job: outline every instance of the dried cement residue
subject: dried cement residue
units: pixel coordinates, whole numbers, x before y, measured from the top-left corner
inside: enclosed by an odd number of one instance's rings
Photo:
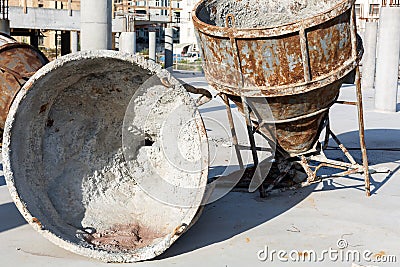
[[[212,1],[202,10],[198,14],[199,19],[209,24],[222,27],[226,27],[226,15],[233,14],[235,22],[234,27],[239,28],[260,28],[269,27],[267,28],[283,25],[311,17],[328,10],[342,1],[338,0],[281,0],[283,1],[269,0],[262,1],[256,0],[215,0],[217,1]]]
[[[196,206],[195,200],[196,195],[187,195],[193,192],[180,192],[168,186],[198,188],[201,167],[200,160],[201,156],[199,134],[194,118],[194,105],[187,93],[182,90],[162,86],[158,77],[154,78],[160,83],[152,90],[143,85],[151,76],[149,71],[136,66],[126,66],[124,62],[109,60],[105,63],[102,58],[103,63],[90,62],[88,68],[83,70],[94,72],[72,82],[63,79],[64,88],[52,103],[42,109],[49,109],[43,136],[43,168],[45,181],[42,185],[56,211],[63,221],[79,230],[87,228],[95,229],[96,233],[91,236],[86,235],[85,240],[99,248],[126,249],[133,249],[148,245],[158,238],[164,237],[180,225],[188,210],[175,205]],[[130,112],[128,106],[133,95],[142,87],[144,91],[131,102],[133,112],[130,120],[124,121],[125,114]],[[123,135],[125,135],[125,149],[123,145]],[[127,129],[137,129],[132,133]],[[164,204],[173,201],[172,205]]]
[[[172,244],[179,235],[176,231],[183,232],[192,221],[199,209],[203,195],[198,189],[199,185],[205,186],[207,179],[207,166],[202,166],[197,159],[207,163],[208,156],[207,149],[200,145],[200,139],[206,143],[205,135],[201,135],[195,121],[201,121],[195,110],[193,101],[175,79],[169,80],[177,87],[161,86],[160,78],[155,89],[149,88],[140,89],[154,73],[162,73],[161,68],[141,58],[108,51],[86,51],[67,56],[52,62],[37,73],[19,93],[11,110],[12,121],[6,125],[5,162],[11,162],[5,171],[10,190],[26,219],[34,224],[38,231],[54,243],[79,254],[113,262],[129,262],[148,259],[160,254]],[[178,188],[195,188],[195,190],[182,191]],[[199,166],[206,168],[204,172],[199,172]]]
[[[109,251],[127,251],[142,247],[149,245],[152,241],[160,236],[147,228],[139,225],[140,224],[131,224],[125,225],[117,224],[111,228],[102,232],[97,232],[90,235],[85,235],[85,240],[89,243],[101,249]]]

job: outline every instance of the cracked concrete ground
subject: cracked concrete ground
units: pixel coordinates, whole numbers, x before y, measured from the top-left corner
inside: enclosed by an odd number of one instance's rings
[[[137,266],[281,266],[287,261],[292,263],[284,266],[317,266],[318,262],[293,262],[290,251],[301,252],[313,250],[320,257],[325,250],[337,250],[340,257],[336,260],[326,254],[322,266],[398,266],[400,259],[400,190],[400,113],[381,113],[374,110],[373,103],[374,91],[368,89],[364,94],[366,133],[369,161],[373,168],[389,168],[392,173],[380,173],[372,174],[372,196],[366,199],[363,189],[363,177],[359,175],[326,180],[319,184],[298,190],[284,192],[261,200],[256,193],[232,192],[216,202],[207,205],[198,222],[162,255],[156,259],[135,264]],[[106,266],[107,264],[79,256],[57,247],[35,232],[23,219],[12,202],[2,176],[0,182],[0,266]],[[210,139],[212,165],[210,169],[210,175],[224,175],[237,169],[236,157],[231,157],[231,148],[223,130],[227,125],[226,114],[221,101],[217,98],[200,109],[205,121]],[[355,148],[359,147],[357,128],[357,112],[355,106],[334,105],[331,110],[332,129],[347,147]],[[180,72],[175,75],[196,87],[206,87],[207,83],[202,75]],[[370,252],[371,262],[341,259],[340,252],[351,250],[361,253]],[[355,86],[343,85],[340,100],[355,100]],[[380,256],[396,256],[397,263],[382,263],[376,262]],[[326,154],[334,159],[342,156],[337,150],[328,150]],[[351,150],[357,161],[361,160],[361,153]],[[240,142],[245,142],[245,131],[239,133]],[[288,253],[279,260],[277,254],[281,250]],[[341,251],[338,247],[338,240],[347,247]],[[269,256],[275,250],[274,258],[265,259],[267,249]],[[240,122],[240,115],[234,117]]]

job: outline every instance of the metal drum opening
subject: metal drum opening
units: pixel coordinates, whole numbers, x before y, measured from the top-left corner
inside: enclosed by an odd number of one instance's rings
[[[54,243],[76,253],[109,262],[133,262],[152,258],[164,252],[196,219],[200,211],[207,179],[207,165],[201,171],[188,174],[179,167],[169,179],[183,187],[193,187],[197,189],[180,206],[159,200],[152,192],[144,191],[137,177],[145,181],[152,180],[154,175],[150,171],[150,163],[168,165],[160,155],[154,163],[151,152],[146,160],[137,160],[143,149],[160,151],[161,127],[147,128],[155,124],[144,122],[162,117],[183,117],[182,122],[195,121],[184,126],[186,140],[193,140],[202,145],[194,146],[187,153],[207,164],[208,158],[207,141],[204,127],[194,102],[180,84],[158,66],[140,57],[111,51],[88,51],[66,56],[50,63],[37,72],[24,86],[14,100],[5,127],[3,151],[5,177],[14,201],[26,220],[40,233]],[[130,103],[136,113],[132,116],[137,124],[142,122],[143,133],[152,133],[152,135],[132,135],[126,142],[132,150],[125,153],[122,138],[127,109]],[[167,77],[170,88],[165,87],[162,83],[143,89],[142,85],[151,77],[159,81]],[[170,191],[170,199],[179,198],[176,192]],[[174,106],[185,106],[180,109],[181,113],[174,113]],[[150,182],[153,188],[157,191],[158,183]]]

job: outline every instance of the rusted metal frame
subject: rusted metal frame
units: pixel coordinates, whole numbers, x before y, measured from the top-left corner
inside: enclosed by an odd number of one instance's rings
[[[331,135],[333,139],[337,144],[347,158],[350,162],[351,164],[356,165],[357,163],[351,155],[347,149],[334,133],[331,131],[330,130],[330,135]]]
[[[330,127],[330,123],[329,114],[328,116],[325,123],[325,127],[322,128],[325,128],[325,133],[324,144],[322,148],[324,150],[328,148],[330,134],[331,132]]]
[[[299,31],[300,27],[310,28],[316,26],[336,17],[341,14],[350,9],[354,5],[355,0],[348,0],[340,3],[323,13],[313,17],[296,22],[288,24],[278,27],[267,28],[251,29],[237,29],[232,32],[225,30],[221,31],[220,27],[208,24],[202,21],[197,17],[196,10],[199,10],[201,5],[204,6],[207,1],[201,1],[197,4],[193,10],[192,15],[194,25],[195,23],[195,28],[202,28],[202,31],[206,34],[215,36],[223,38],[252,38],[256,36],[259,38],[267,37],[268,38],[280,36],[293,33],[294,32]]]
[[[308,157],[309,160],[317,161],[323,163],[325,163],[340,167],[340,168],[359,169],[359,172],[362,172],[363,167],[359,164],[353,164],[341,161],[334,160],[326,158],[326,157],[320,154],[318,155],[313,155]]]
[[[242,89],[246,96],[251,97],[261,97],[265,96],[272,97],[284,96],[288,94],[295,94],[307,92],[316,89],[323,87],[332,83],[343,77],[352,71],[357,65],[356,61],[356,57],[354,57],[345,62],[343,66],[339,68],[334,72],[329,73],[315,78],[311,81],[307,83],[305,82],[280,86],[258,86],[259,90],[255,94],[253,91],[255,90],[246,90],[246,88]],[[211,85],[215,87],[220,91],[233,94],[237,89],[230,84],[220,82],[217,84],[210,81]],[[262,91],[268,91],[268,95],[264,95]]]
[[[271,152],[273,151],[273,150],[269,148],[260,147],[256,146],[256,150],[259,151],[268,152],[266,151]],[[238,145],[238,148],[241,150],[251,150],[251,147],[248,146]]]
[[[255,171],[254,175],[259,177],[259,179],[263,180],[263,177],[261,177],[261,172],[259,166],[259,159],[257,153],[254,135],[253,130],[253,125],[251,119],[247,97],[242,94],[242,90],[244,86],[244,77],[242,72],[240,70],[240,84],[238,84],[241,100],[243,104],[243,110],[245,117],[248,135],[251,148],[253,160]],[[230,40],[233,51],[234,58],[237,60],[238,69],[241,70],[242,68],[239,53],[239,49],[235,38],[230,38]],[[265,190],[263,183],[263,181],[260,181],[259,191],[261,199],[266,197]]]
[[[265,124],[269,124],[274,123],[276,124],[281,123],[286,123],[300,120],[315,116],[324,112],[328,110],[329,110],[330,107],[322,109],[321,109],[315,112],[314,112],[300,116],[287,119],[283,120],[265,121],[261,121],[259,128]]]
[[[301,157],[300,163],[303,168],[305,171],[307,175],[307,182],[309,183],[315,180],[316,178],[316,174],[313,172],[308,163],[308,159],[303,155]]]
[[[314,166],[314,170],[315,174],[322,168],[325,167],[339,169],[346,171],[350,170],[349,169],[345,167],[335,165],[327,163],[321,163],[316,166]]]
[[[359,121],[358,119],[359,127],[359,134],[362,156],[364,175],[364,179],[366,195],[368,197],[371,195],[370,190],[370,179],[369,168],[368,159],[365,141],[364,122],[363,107],[362,98],[361,85],[361,81],[359,67],[357,67],[356,70],[356,86],[358,102],[357,109],[358,107],[358,113]]]
[[[235,150],[239,165],[241,170],[245,169],[244,168],[243,161],[240,150],[236,131],[235,126],[233,119],[232,112],[229,102],[229,100],[226,94],[222,94],[220,95],[225,105],[227,113],[229,125],[230,125],[232,142],[235,148]]]
[[[357,102],[347,101],[337,101],[334,103],[348,105],[352,105],[356,106],[357,104]]]
[[[310,160],[303,156],[302,155],[300,163],[308,177],[306,182],[310,184],[323,179],[333,177],[343,177],[352,174],[363,172],[363,168],[358,164],[354,165],[346,164],[338,161],[334,161],[326,159],[326,162],[319,159],[312,159],[321,162],[316,166],[310,166],[308,162]],[[319,170],[324,167],[332,168],[344,170],[346,171],[342,172],[336,174],[318,176],[317,174]]]
[[[247,100],[247,97],[241,95],[241,99],[243,104],[243,110],[244,112],[247,129],[250,144],[252,153],[254,167],[255,169],[255,173],[254,175],[259,177],[259,179],[263,180],[263,177],[261,176],[261,172],[259,168],[259,161],[256,148],[255,140],[253,132],[253,128],[250,115],[249,108]],[[260,197],[264,198],[265,196],[265,191],[264,187],[263,182],[262,180],[259,187]]]
[[[311,73],[309,56],[307,44],[307,34],[305,29],[303,25],[300,29],[299,33],[300,41],[300,46],[301,50],[302,60],[304,75],[304,80],[307,84],[310,80],[311,82]]]
[[[359,66],[359,62],[357,62],[355,79],[356,83],[357,105],[358,113],[359,135],[362,157],[364,173],[364,177],[366,196],[370,197],[370,181],[368,163],[368,158],[367,154],[365,141],[364,122],[363,105],[361,85],[361,80]],[[355,5],[353,5],[351,16],[351,22],[350,20],[351,25],[352,49],[353,57],[357,57],[357,42],[356,38],[357,32],[356,22]]]

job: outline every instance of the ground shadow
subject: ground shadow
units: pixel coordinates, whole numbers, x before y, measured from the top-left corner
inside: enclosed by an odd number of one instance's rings
[[[220,242],[227,240],[267,222],[292,208],[305,199],[310,194],[314,191],[315,185],[311,186],[294,191],[287,191],[277,195],[271,195],[264,199],[261,199],[258,192],[253,193],[231,192],[217,201],[207,205],[199,219],[191,229],[174,243],[167,251],[156,259],[163,259],[179,255]]]
[[[10,203],[1,204],[0,207],[0,219],[1,217],[0,224],[0,233],[9,230],[23,225],[27,223],[20,213],[14,204],[14,203],[10,202]]]
[[[400,130],[396,129],[369,129],[365,131],[365,137],[369,164],[374,165],[400,161]],[[359,131],[351,131],[338,135],[339,139],[350,152],[357,162],[361,163],[362,159],[359,140]],[[325,155],[332,157],[339,157],[343,158],[343,153],[339,150],[334,150],[328,149]],[[338,147],[330,138],[329,144],[329,148]]]
[[[374,180],[374,175],[371,176],[372,194],[376,194],[380,188],[386,184],[400,169],[400,130],[396,129],[367,129],[365,132],[365,136],[369,166],[379,165],[387,163],[397,163],[398,166],[390,170],[383,180],[379,181]],[[338,135],[339,139],[350,152],[350,153],[358,163],[362,163],[362,155],[360,150],[359,135],[359,131],[351,131]],[[336,145],[331,138],[329,142],[329,148],[325,152],[328,158],[345,160],[342,152],[336,148]],[[363,178],[350,177],[349,178],[360,182],[358,186],[354,187],[359,190],[363,190]],[[330,190],[338,189],[334,185],[324,182],[326,186],[324,190]]]
[[[273,197],[269,197],[263,200],[258,197],[258,193],[248,194],[231,192],[223,198],[213,203],[206,206],[198,222],[163,254],[157,258],[160,259],[167,258],[186,253],[226,240],[265,223],[295,206],[309,195],[312,191],[321,191],[350,189],[364,191],[364,182],[362,177],[348,176],[353,182],[349,185],[344,185],[334,179],[323,180],[321,188],[316,190],[316,185],[311,186],[293,191],[285,192]],[[392,162],[399,162],[399,166],[391,171],[383,180],[376,181],[371,177],[372,194],[374,194],[391,179],[396,172],[400,170],[400,130],[392,129],[370,129],[365,131],[367,147],[372,149],[368,151],[370,165],[374,165]],[[359,136],[358,131],[352,131],[338,135],[338,137],[346,147],[350,148],[350,152],[359,163],[361,163],[361,153],[359,150]],[[327,150],[326,153],[329,158],[336,159],[343,159],[343,153],[339,150]],[[330,146],[335,147],[334,141],[330,140]],[[218,171],[218,168],[212,171]]]

